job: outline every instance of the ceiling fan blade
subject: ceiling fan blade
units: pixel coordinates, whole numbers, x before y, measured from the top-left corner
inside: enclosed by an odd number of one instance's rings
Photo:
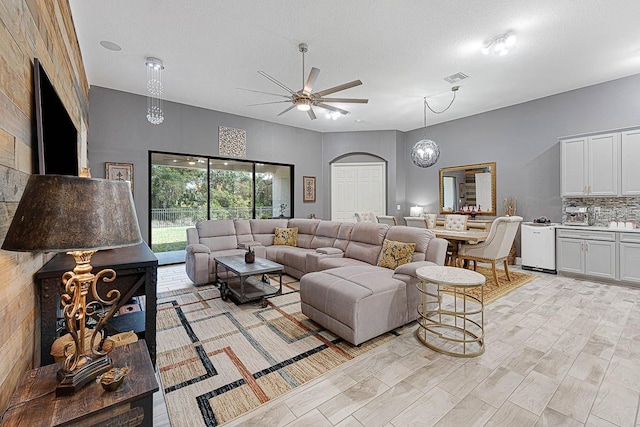
[[[344,90],[357,86],[361,85],[363,83],[359,80],[357,80],[347,83],[331,88],[318,92],[314,94],[315,96],[320,97]]]
[[[311,93],[313,87],[317,79],[320,72],[319,68],[312,67],[310,71],[309,75],[303,89],[303,93],[307,95]]]
[[[349,112],[345,110],[326,104],[320,102],[314,104],[315,106],[326,109],[332,111],[338,112],[344,115],[349,114]]]
[[[257,93],[272,95],[286,98],[290,98],[289,96],[275,93],[261,91],[243,88],[237,88],[235,89],[246,91]]]
[[[285,101],[278,101],[259,103],[253,104],[249,104],[246,106],[255,106],[271,104],[286,103],[292,102],[291,100],[287,100]]]
[[[310,108],[307,112],[307,113],[309,116],[311,120],[315,120],[316,118],[316,116],[312,108]]]
[[[368,99],[343,98],[318,98],[320,99],[316,99],[316,101],[321,102],[331,102],[350,103],[361,103],[365,104],[368,103]]]
[[[276,116],[280,116],[287,112],[295,107],[295,104],[293,104],[287,108],[283,111]]]
[[[294,94],[295,92],[283,84],[278,81],[274,78],[268,75],[266,72],[262,71],[258,71],[259,73],[260,74],[279,86],[288,91],[289,93]]]

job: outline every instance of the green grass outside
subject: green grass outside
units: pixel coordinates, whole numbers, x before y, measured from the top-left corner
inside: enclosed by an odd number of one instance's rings
[[[164,252],[180,250],[184,250],[187,244],[186,235],[186,230],[190,226],[179,226],[181,227],[152,228],[152,234],[151,238],[152,242],[152,250],[155,252]]]

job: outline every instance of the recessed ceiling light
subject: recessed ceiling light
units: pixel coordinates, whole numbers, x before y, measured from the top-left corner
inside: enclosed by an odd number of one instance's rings
[[[355,119],[354,122],[357,123],[362,123],[362,120],[360,119]]]
[[[104,41],[100,41],[100,45],[109,50],[114,51],[120,51],[122,50],[121,46],[120,46],[117,44],[109,41],[103,40]]]

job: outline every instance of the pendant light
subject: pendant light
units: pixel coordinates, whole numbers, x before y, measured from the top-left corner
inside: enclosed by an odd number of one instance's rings
[[[459,88],[459,86],[455,86],[450,89],[453,93],[453,98],[447,107],[441,111],[434,111],[428,104],[426,97],[423,97],[425,138],[417,142],[412,149],[411,154],[411,160],[417,167],[426,168],[432,166],[438,161],[440,154],[440,150],[437,144],[432,140],[427,138],[427,108],[435,114],[440,114],[448,110],[451,106],[456,96],[456,92]]]

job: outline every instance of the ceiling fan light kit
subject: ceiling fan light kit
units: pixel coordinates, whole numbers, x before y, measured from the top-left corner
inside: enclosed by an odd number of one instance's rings
[[[481,52],[486,55],[492,53],[499,56],[503,56],[506,55],[515,49],[516,36],[513,34],[508,33],[495,36],[490,40],[482,47]]]
[[[349,114],[349,111],[327,104],[336,102],[341,103],[368,103],[368,99],[344,98],[328,98],[325,96],[357,86],[362,84],[361,80],[357,80],[317,92],[313,93],[312,90],[320,72],[318,68],[312,67],[305,82],[304,76],[305,72],[305,54],[308,50],[308,46],[305,42],[298,45],[299,50],[302,54],[302,80],[303,88],[296,92],[263,71],[259,71],[260,74],[287,92],[287,95],[273,93],[247,89],[242,89],[247,91],[266,94],[286,98],[286,100],[253,104],[250,106],[280,103],[291,103],[291,105],[277,115],[280,116],[294,108],[306,112],[311,120],[315,120],[316,116],[312,107],[317,107],[322,108],[331,112],[344,115]]]

